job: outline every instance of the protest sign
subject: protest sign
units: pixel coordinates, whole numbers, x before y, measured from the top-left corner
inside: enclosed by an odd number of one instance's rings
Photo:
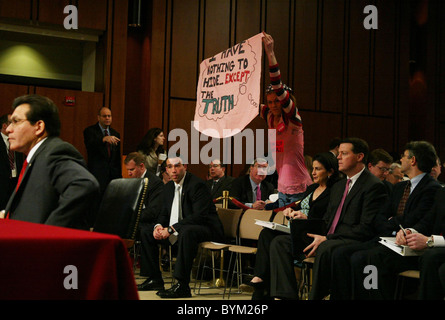
[[[200,66],[200,74],[197,89],[197,100],[194,123],[195,129],[208,136],[216,138],[224,138],[232,136],[240,132],[259,114],[262,47],[262,33],[242,42],[203,61]]]

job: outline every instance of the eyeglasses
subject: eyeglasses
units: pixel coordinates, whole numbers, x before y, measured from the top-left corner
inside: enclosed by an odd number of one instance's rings
[[[381,171],[383,172],[387,172],[391,169],[384,167],[374,166],[377,168]]]
[[[209,165],[209,168],[213,168],[211,167],[216,168],[220,166],[220,164],[212,164],[214,165]]]
[[[23,122],[28,121],[27,119],[12,119],[10,123],[10,125],[14,127],[19,125],[19,124]]]

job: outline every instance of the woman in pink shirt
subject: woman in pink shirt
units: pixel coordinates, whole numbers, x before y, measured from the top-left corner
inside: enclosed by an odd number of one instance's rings
[[[269,129],[276,129],[276,141],[269,141],[273,146],[275,143],[276,155],[276,168],[278,175],[278,182],[279,200],[278,207],[284,206],[296,201],[300,200],[302,195],[305,191],[307,186],[313,183],[305,164],[304,153],[304,135],[301,117],[296,106],[296,101],[292,94],[292,90],[281,82],[281,75],[277,61],[274,52],[274,39],[263,31],[264,36],[263,40],[265,52],[269,62],[269,71],[271,83],[266,91],[266,105],[262,105],[261,110],[261,117],[266,120]]]

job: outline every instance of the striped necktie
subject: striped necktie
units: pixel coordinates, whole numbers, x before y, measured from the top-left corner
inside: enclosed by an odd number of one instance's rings
[[[408,181],[405,187],[404,192],[400,201],[399,204],[397,211],[397,216],[402,216],[404,212],[405,206],[410,194],[411,188],[411,183],[412,182]]]

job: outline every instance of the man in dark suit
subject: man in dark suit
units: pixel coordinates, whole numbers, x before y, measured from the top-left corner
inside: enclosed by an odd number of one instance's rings
[[[223,241],[224,233],[222,224],[218,216],[209,191],[204,181],[188,172],[185,165],[180,157],[169,157],[167,161],[167,171],[172,180],[165,185],[165,190],[163,194],[163,206],[155,226],[142,226],[141,231],[141,241],[142,245],[141,258],[141,275],[149,278],[138,286],[138,290],[160,290],[156,293],[162,298],[182,298],[192,296],[189,285],[192,266],[197,252],[199,243],[205,241]],[[178,251],[173,276],[178,282],[169,289],[165,290],[159,266],[159,253],[158,244],[164,244],[169,242],[178,246]]]
[[[436,192],[441,188],[439,183],[429,175],[431,169],[435,164],[437,155],[433,146],[425,141],[415,141],[407,144],[401,157],[401,168],[403,173],[408,176],[410,180],[399,183],[394,187],[393,193],[388,204],[382,213],[378,215],[374,223],[377,236],[392,236],[396,234],[401,244],[405,244],[406,240],[403,234],[407,230],[422,230],[425,220],[433,205]],[[396,277],[399,272],[416,268],[418,257],[403,257],[375,241],[374,241],[367,250],[357,252],[350,256],[351,266],[353,277],[353,298],[358,299],[369,299],[386,300],[393,299],[396,283]],[[378,271],[378,290],[366,290],[363,285],[364,275],[363,271],[366,265],[374,265]]]
[[[230,191],[234,178],[226,175],[226,165],[222,163],[219,159],[214,159],[209,166],[209,173],[210,179],[206,181],[206,184],[209,188],[211,193],[212,199],[215,199],[222,196],[224,191]]]
[[[26,154],[26,159],[19,177],[18,183],[5,209],[6,217],[12,219],[58,226],[84,229],[88,227],[87,223],[88,213],[96,208],[95,203],[99,193],[99,186],[97,180],[87,170],[82,156],[74,147],[58,138],[60,131],[60,121],[57,107],[50,99],[38,95],[20,96],[13,103],[14,112],[11,117],[11,123],[7,129],[11,149]]]
[[[371,151],[368,158],[368,163],[367,167],[369,171],[381,180],[385,186],[389,196],[391,193],[393,188],[393,184],[386,180],[387,175],[388,176],[391,165],[393,161],[393,157],[389,153],[383,149],[376,149]]]
[[[274,193],[274,188],[272,184],[264,180],[266,177],[268,168],[268,164],[266,160],[258,157],[251,165],[249,169],[249,174],[237,178],[233,180],[229,195],[236,199],[247,206],[256,209],[261,210],[265,208],[266,202],[269,198],[270,195]]]
[[[313,268],[313,282],[309,299],[314,300],[321,299],[328,295],[331,285],[331,258],[336,249],[346,245],[370,240],[373,236],[372,223],[381,205],[387,201],[387,194],[381,181],[366,169],[367,158],[369,151],[367,143],[363,139],[353,138],[342,140],[340,145],[338,158],[339,170],[345,174],[347,178],[336,183],[332,188],[327,211],[324,216],[328,229],[327,235],[308,235],[315,239],[305,250],[309,257],[315,255],[315,260]]]
[[[434,148],[429,142],[419,141],[407,143],[401,162],[402,173],[408,176],[410,180],[401,182],[395,185],[388,202],[380,211],[374,222],[375,236],[371,241],[361,244],[342,248],[336,251],[333,257],[332,272],[336,275],[331,294],[331,300],[358,299],[368,299],[375,290],[366,290],[363,285],[364,277],[368,276],[363,271],[368,262],[368,254],[374,251],[370,249],[382,250],[383,246],[378,243],[380,236],[394,236],[400,229],[400,225],[407,227],[417,226],[431,209],[436,191],[441,187],[428,173],[434,164],[435,154]],[[379,292],[388,298],[392,298],[395,287],[390,275],[389,280],[379,285]],[[402,200],[406,189],[408,193],[406,199]],[[347,273],[340,272],[347,269],[352,271]]]
[[[9,149],[9,143],[8,134],[6,130],[10,123],[10,119],[11,115],[6,114],[0,117],[0,129],[1,134],[0,145],[0,210],[4,209],[17,183],[19,173],[21,170],[23,162],[23,153],[15,152]]]
[[[100,185],[102,195],[111,180],[119,178],[122,178],[121,157],[120,134],[111,127],[112,121],[112,114],[110,109],[106,107],[102,107],[98,113],[98,122],[95,124],[86,128],[83,133],[84,137],[84,142],[86,147],[88,158],[88,168],[92,174],[96,177]]]
[[[440,188],[436,193],[434,204],[425,222],[427,223],[424,228],[419,226],[419,230],[414,230],[417,232],[411,232],[411,230],[407,230],[407,243],[412,249],[419,250],[426,249],[419,259],[420,280],[419,283],[419,300],[443,300],[445,296],[445,205],[445,188]],[[424,236],[430,234],[431,236]]]
[[[124,161],[124,164],[127,170],[128,176],[131,178],[148,178],[147,195],[145,199],[144,207],[141,216],[140,224],[151,224],[156,222],[161,206],[162,196],[161,196],[164,189],[164,185],[160,178],[145,168],[145,156],[139,152],[133,152],[128,154]]]

